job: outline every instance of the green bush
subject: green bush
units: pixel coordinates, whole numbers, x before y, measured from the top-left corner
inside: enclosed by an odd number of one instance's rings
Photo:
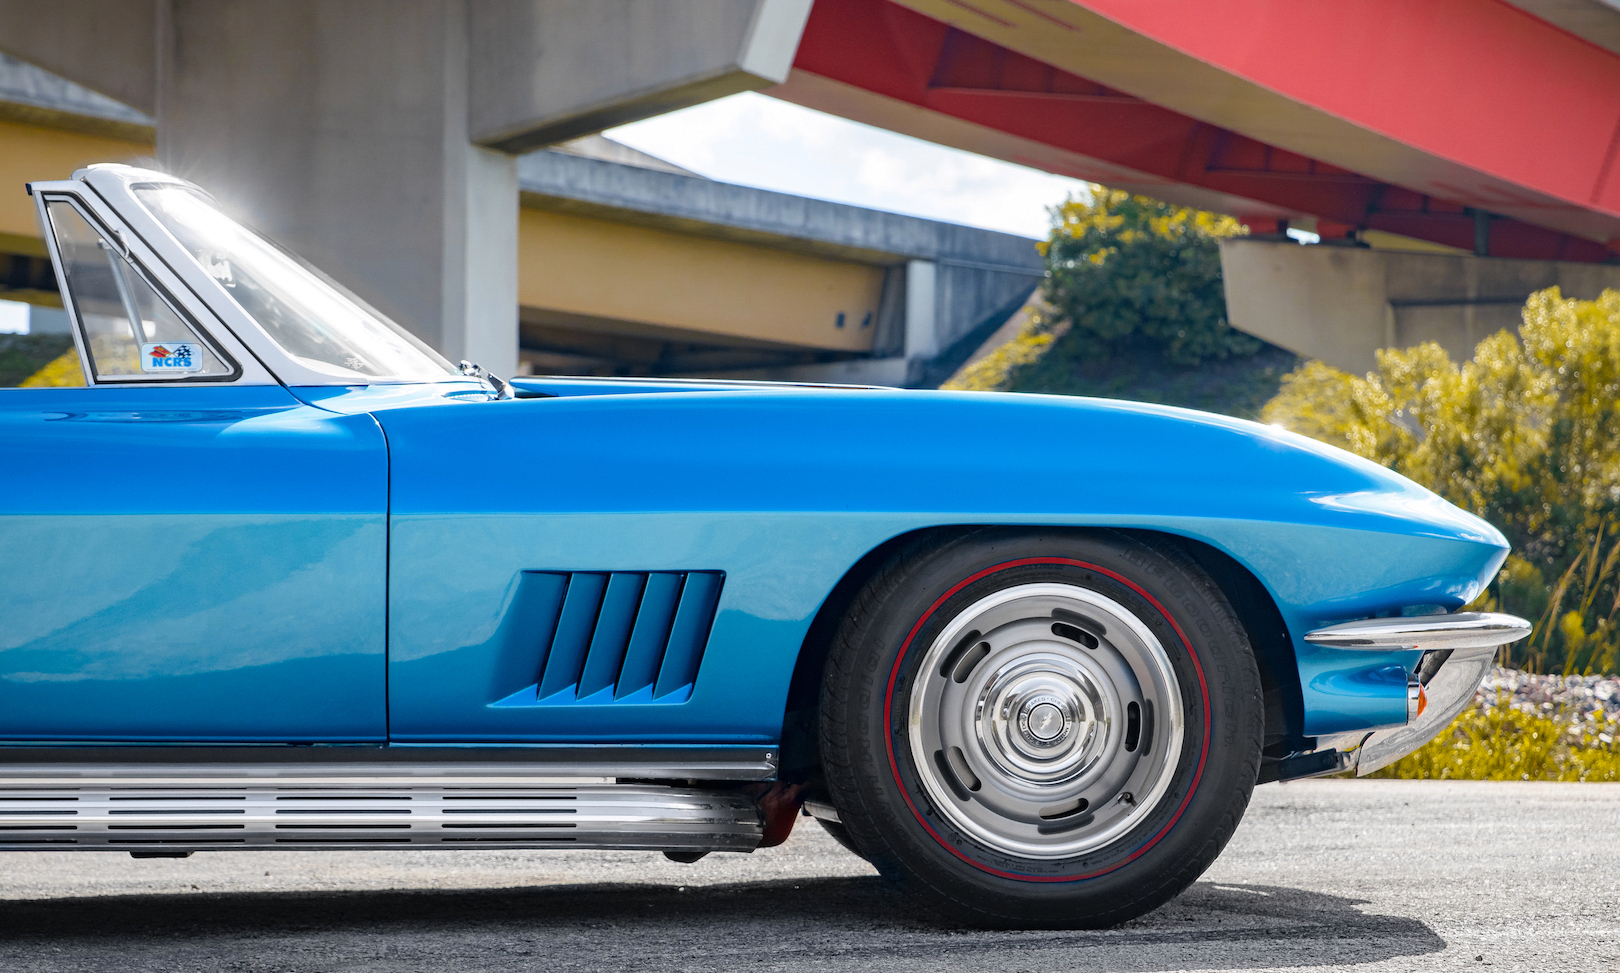
[[[1226,323],[1218,240],[1244,231],[1234,219],[1094,186],[1089,201],[1072,199],[1052,211],[1052,232],[1041,246],[1048,267],[1042,307],[1026,319],[1015,337],[947,382],[943,388],[1031,392],[1139,400],[1254,418],[1277,390],[1281,377],[1299,362],[1293,354],[1230,328]]]
[[[1486,602],[1540,621],[1532,638],[1511,648],[1511,663],[1534,671],[1613,672],[1620,661],[1620,359],[1620,292],[1606,291],[1595,301],[1568,300],[1555,288],[1530,295],[1518,337],[1505,330],[1478,343],[1473,360],[1458,365],[1435,343],[1378,352],[1376,371],[1359,378],[1311,361],[1284,378],[1280,393],[1263,409],[1262,419],[1342,447],[1391,468],[1500,527],[1515,548]]]
[[[1054,212],[1053,232],[1043,246],[1048,272],[1046,299],[1070,329],[1053,353],[1060,358],[1108,357],[1147,347],[1175,365],[1195,365],[1210,360],[1255,354],[1264,343],[1227,325],[1217,239],[1245,232],[1235,219],[1095,186],[1090,201],[1071,199]]]

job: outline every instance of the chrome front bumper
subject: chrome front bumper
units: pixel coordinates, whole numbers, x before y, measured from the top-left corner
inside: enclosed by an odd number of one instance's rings
[[[1425,652],[1409,677],[1408,722],[1403,726],[1338,735],[1321,740],[1322,746],[1337,749],[1339,760],[1333,768],[1316,773],[1354,772],[1358,776],[1369,774],[1418,749],[1444,730],[1470,703],[1493,663],[1497,648],[1528,636],[1532,625],[1517,616],[1495,613],[1455,613],[1445,615],[1368,619],[1331,626],[1309,632],[1303,638],[1310,643],[1332,648],[1373,651],[1418,650]]]

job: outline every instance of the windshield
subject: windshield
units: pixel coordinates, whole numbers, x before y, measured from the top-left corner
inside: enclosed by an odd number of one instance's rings
[[[282,348],[306,367],[348,382],[402,381],[435,381],[458,373],[457,369],[422,342],[307,263],[226,216],[204,194],[183,186],[160,185],[137,188],[136,195],[158,220],[199,263]]]

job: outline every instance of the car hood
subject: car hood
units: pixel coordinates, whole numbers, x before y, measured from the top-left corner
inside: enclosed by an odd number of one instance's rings
[[[481,402],[462,391],[413,401],[394,386],[380,400],[345,403],[378,415],[396,452],[440,446],[500,455],[513,475],[485,485],[477,505],[511,504],[513,509],[684,509],[860,510],[1019,515],[1094,513],[1198,516],[1307,523],[1430,535],[1507,548],[1497,529],[1381,465],[1274,426],[1168,406],[1063,396],[818,387],[668,383],[655,390],[628,384],[615,391],[593,391],[533,399]],[[436,476],[421,481],[423,504],[459,492]],[[571,475],[556,477],[554,462],[568,462]]]

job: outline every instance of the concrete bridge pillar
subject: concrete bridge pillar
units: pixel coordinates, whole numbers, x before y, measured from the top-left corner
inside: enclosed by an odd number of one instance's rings
[[[499,375],[516,369],[518,197],[514,158],[476,145],[468,137],[469,38],[463,5],[439,0],[276,0],[178,0],[169,7],[169,28],[160,35],[157,108],[159,160],[163,168],[214,191],[223,204],[319,265],[452,359],[478,360]]]
[[[1455,361],[1471,360],[1477,342],[1503,329],[1518,331],[1523,303],[1531,292],[1558,285],[1566,297],[1592,299],[1606,288],[1620,288],[1620,265],[1485,257],[1459,253],[1408,252],[1333,245],[1303,245],[1235,237],[1220,242],[1228,317],[1232,326],[1294,352],[1359,375],[1376,367],[1375,351],[1382,348],[1407,348],[1429,340],[1440,344]]]

